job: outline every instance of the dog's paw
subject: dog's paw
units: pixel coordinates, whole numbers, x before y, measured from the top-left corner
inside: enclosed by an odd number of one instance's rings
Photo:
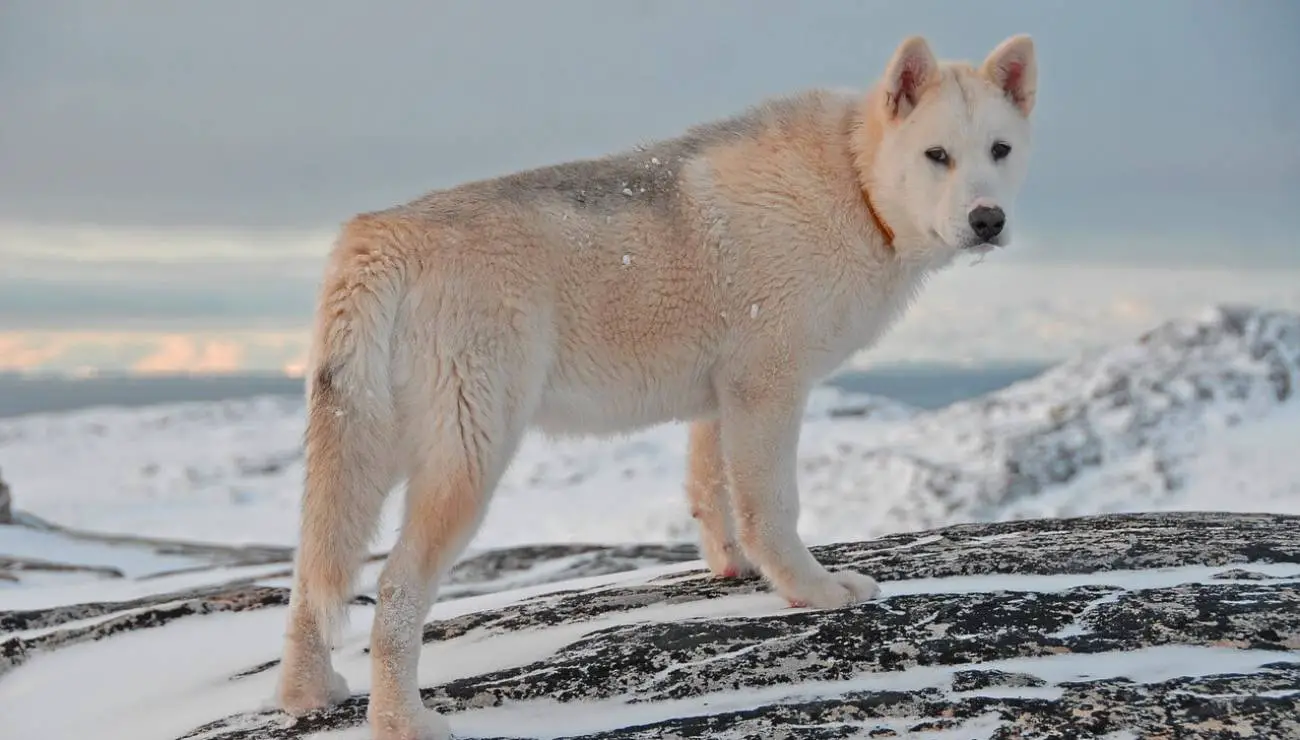
[[[757,574],[758,570],[748,561],[737,544],[733,542],[707,536],[701,538],[701,551],[708,568],[715,577],[725,579],[746,578]]]
[[[280,709],[291,716],[299,716],[337,704],[351,696],[345,678],[330,668],[324,675],[308,676],[299,674],[282,680],[278,690],[277,702]]]
[[[372,740],[451,740],[452,734],[448,720],[437,712],[421,706],[413,712],[371,712]]]
[[[851,571],[829,572],[816,580],[798,584],[784,595],[793,607],[809,607],[817,609],[834,609],[875,599],[880,593],[880,587],[874,579],[864,574]]]

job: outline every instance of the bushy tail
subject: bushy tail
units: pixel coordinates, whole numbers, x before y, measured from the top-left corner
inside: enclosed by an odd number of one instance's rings
[[[326,642],[331,642],[344,623],[356,573],[366,557],[385,498],[396,481],[395,426],[391,369],[391,348],[405,276],[395,235],[377,218],[358,217],[345,227],[331,259],[331,271],[322,287],[308,373],[308,414],[305,438],[305,477],[293,598],[307,608]]]

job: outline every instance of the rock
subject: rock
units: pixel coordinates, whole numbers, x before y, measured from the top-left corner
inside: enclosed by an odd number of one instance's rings
[[[0,525],[13,523],[11,492],[9,487],[0,476]]]
[[[288,587],[256,585],[258,581],[291,577],[290,552],[281,549],[279,561],[287,566],[281,570],[264,571],[259,577],[234,578],[217,585],[156,593],[147,597],[111,602],[83,602],[72,605],[0,612],[0,634],[39,630],[39,636],[13,637],[0,643],[0,676],[38,653],[111,636],[121,632],[162,626],[183,617],[226,611],[244,611],[288,605]],[[699,558],[694,546],[556,544],[486,551],[461,560],[450,572],[438,598],[444,601],[579,578],[626,572],[646,566],[690,561]],[[168,551],[198,551],[216,560],[214,564],[182,571],[170,571],[164,575],[205,571],[234,562],[243,566],[274,563],[275,548],[223,548],[141,538],[114,538],[109,540],[150,552],[165,544]],[[93,572],[119,578],[124,575],[112,567],[77,566],[0,557],[0,572],[41,570]],[[73,540],[98,541],[102,537],[68,530],[56,530]],[[374,604],[373,596],[360,593],[352,603],[361,605]],[[252,675],[274,666],[268,662],[243,672]],[[142,580],[162,577],[151,573]],[[370,557],[373,562],[382,559],[381,554]]]
[[[425,625],[421,675],[442,656],[457,656],[446,679],[422,683],[423,701],[447,715],[459,738],[719,738],[993,737],[998,738],[1243,737],[1300,738],[1300,516],[1169,512],[963,525],[813,549],[824,563],[874,574],[884,587],[881,599],[840,610],[789,609],[758,580],[714,581],[680,546],[620,548],[591,545],[525,548],[484,553],[465,560]],[[162,641],[175,623],[189,621],[224,651],[238,649],[221,621],[202,622],[202,614],[284,608],[284,589],[246,580],[183,597],[173,592],[155,603],[125,602],[100,613],[96,639],[112,642],[128,631],[148,630]],[[240,670],[193,677],[193,686],[254,684],[245,710],[171,735],[188,740],[291,738],[364,724],[365,692],[295,722],[258,706],[268,698],[277,663],[252,659]],[[335,661],[354,686],[369,672],[364,638],[338,648]],[[59,614],[16,616],[0,614],[5,629],[86,629]],[[2,653],[64,649],[69,643],[47,642],[5,643]],[[567,575],[548,586],[546,573]]]
[[[574,543],[529,546],[489,550],[461,560],[450,572],[439,598],[458,597],[501,591],[507,584],[514,588],[560,582],[565,580],[626,572],[650,566],[691,561],[699,558],[696,546],[688,544],[637,544],[618,546]],[[542,563],[548,564],[545,569],[538,569]]]

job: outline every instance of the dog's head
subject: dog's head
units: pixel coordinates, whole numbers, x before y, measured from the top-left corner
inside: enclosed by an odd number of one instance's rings
[[[961,251],[981,252],[1010,243],[1014,202],[1026,174],[1030,147],[1030,114],[1035,104],[1037,75],[1034,45],[1030,37],[1018,34],[999,44],[977,69],[971,64],[938,62],[924,38],[909,37],[896,50],[879,85],[866,100],[866,159],[864,176],[868,194],[899,237],[899,248],[919,250],[936,259],[950,258]]]

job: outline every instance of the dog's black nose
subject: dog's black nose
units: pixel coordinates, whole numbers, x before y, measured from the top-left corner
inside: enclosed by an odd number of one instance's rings
[[[1003,229],[1006,221],[1004,211],[999,207],[991,207],[981,206],[973,209],[969,214],[969,222],[976,236],[985,241],[989,240],[997,236]]]

